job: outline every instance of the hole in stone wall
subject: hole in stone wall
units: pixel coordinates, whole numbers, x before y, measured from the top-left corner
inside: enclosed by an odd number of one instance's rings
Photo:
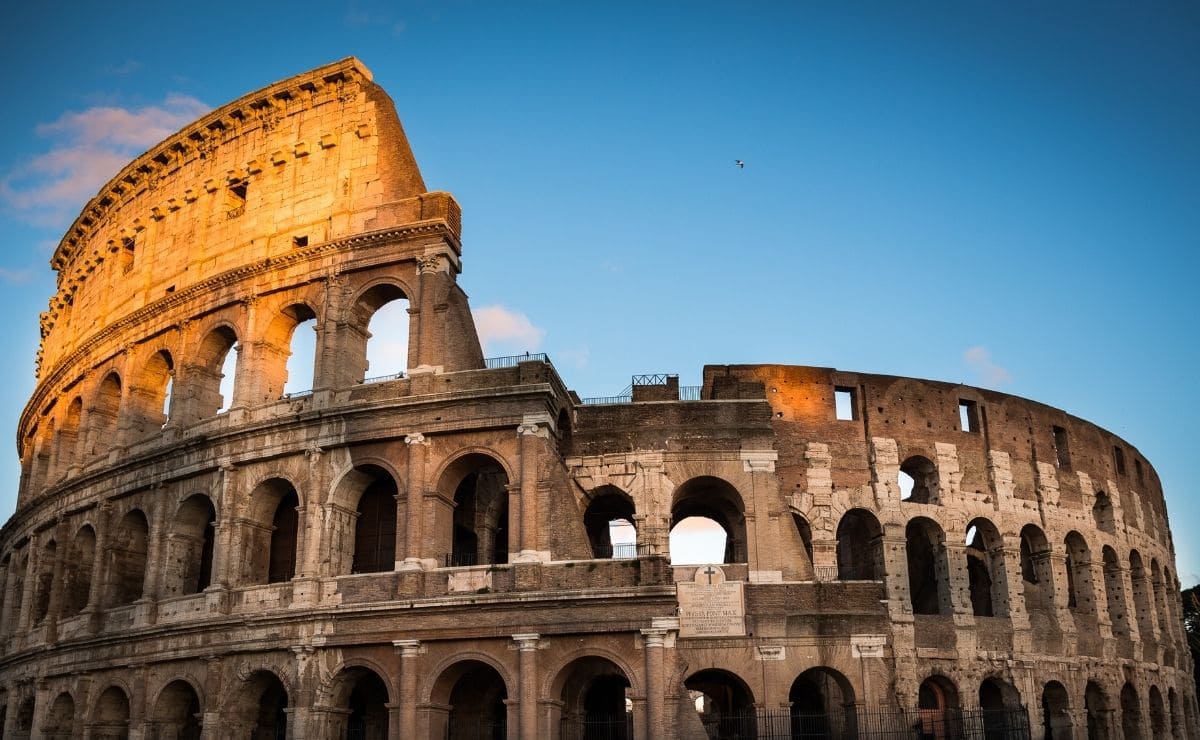
[[[857,418],[855,398],[855,389],[847,387],[837,387],[834,394],[835,402],[836,420],[853,420]]]
[[[1126,471],[1125,466],[1125,462],[1123,450],[1118,446],[1113,445],[1113,456],[1116,472],[1120,475],[1124,475]]]
[[[963,432],[976,433],[980,431],[979,426],[978,410],[976,402],[972,400],[959,400],[959,407],[960,427]]]
[[[1052,427],[1057,462],[1059,467],[1066,470],[1071,469],[1071,460],[1069,446],[1069,439],[1065,428],[1057,426]]]
[[[307,247],[309,242],[308,241],[308,237],[304,235],[293,237],[293,243],[294,247],[299,248]]]

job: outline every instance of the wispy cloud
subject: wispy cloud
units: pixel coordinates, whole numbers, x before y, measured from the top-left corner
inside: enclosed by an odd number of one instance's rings
[[[46,226],[61,226],[110,178],[132,158],[209,110],[209,106],[189,96],[169,93],[161,103],[132,108],[98,106],[79,111],[65,113],[55,121],[37,126],[35,133],[49,142],[49,149],[22,162],[0,177],[0,201],[30,223]]]
[[[123,63],[117,64],[111,64],[105,67],[103,71],[108,75],[119,76],[129,75],[137,71],[141,68],[141,63],[133,59],[126,59]]]
[[[587,366],[590,358],[590,349],[586,346],[560,349],[554,352],[554,360],[570,364],[578,368],[583,368]]]
[[[1005,368],[994,362],[988,349],[982,346],[975,346],[964,351],[962,356],[963,360],[976,376],[981,383],[988,386],[995,387],[1009,383],[1012,379],[1011,373]]]
[[[14,284],[19,284],[27,282],[33,277],[33,271],[30,269],[22,269],[16,270],[4,268],[0,268],[0,282]]]
[[[402,20],[396,19],[386,9],[373,9],[358,7],[351,7],[342,18],[345,25],[353,28],[372,27],[388,27],[392,36],[400,36],[406,29],[406,25]]]
[[[499,305],[478,308],[473,313],[480,340],[486,353],[533,351],[539,349],[545,335],[545,331],[534,325],[526,315]]]

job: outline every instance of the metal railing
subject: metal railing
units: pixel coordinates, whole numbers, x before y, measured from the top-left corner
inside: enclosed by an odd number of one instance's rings
[[[634,740],[634,727],[632,713],[626,713],[622,715],[589,715],[583,718],[563,718],[560,723],[560,740]]]
[[[466,717],[456,717],[452,714],[446,727],[446,740],[507,740],[507,728],[506,719],[502,717],[497,719]]]
[[[369,384],[385,382],[406,378],[405,372],[402,372],[386,375],[370,377],[371,378],[364,378],[363,384]]]
[[[867,710],[852,707],[837,713],[806,712],[790,709],[745,711],[725,714],[716,711],[698,716],[709,738],[716,740],[933,740],[1030,740],[1029,714],[1024,707],[998,710],[947,710],[895,709]]]
[[[632,403],[632,395],[617,395],[619,396],[601,397],[592,397],[580,399],[583,405],[601,405],[624,404]]]
[[[529,353],[527,352],[521,355],[516,355],[486,358],[484,360],[484,367],[487,369],[497,369],[517,367],[521,362],[543,362],[551,365],[548,355],[545,353]]]
[[[679,386],[679,401],[697,401],[702,400],[701,393],[703,386]]]
[[[311,396],[315,392],[311,389],[306,390],[283,393],[282,399],[287,400],[301,398]]]
[[[462,551],[458,552],[453,552],[445,555],[443,561],[445,567],[463,567],[479,565],[479,558],[477,552],[471,552]]]
[[[660,385],[666,385],[669,378],[678,378],[678,374],[657,373],[649,374],[633,375],[631,384],[635,386]]]
[[[652,554],[651,547],[648,543],[620,543],[616,544],[592,544],[593,558],[600,559],[630,559],[646,557]]]

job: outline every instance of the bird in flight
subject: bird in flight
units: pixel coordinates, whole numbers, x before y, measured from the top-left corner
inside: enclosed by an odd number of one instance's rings
[[[743,160],[737,159],[735,161],[735,165],[740,169],[744,169],[745,164]]]

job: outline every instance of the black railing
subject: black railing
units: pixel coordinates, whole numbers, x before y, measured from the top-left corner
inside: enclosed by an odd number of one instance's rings
[[[314,391],[311,389],[307,390],[284,393],[282,397],[284,400],[288,400],[301,398],[311,396]]]
[[[839,713],[812,713],[786,709],[749,711],[722,715],[718,712],[701,714],[699,718],[711,740],[1014,740],[1030,740],[1030,728],[1027,710],[1023,708],[992,710],[866,710],[851,708]]]
[[[634,740],[634,730],[632,714],[626,713],[618,716],[590,715],[584,718],[563,718],[560,724],[560,740]]]
[[[581,398],[582,405],[599,405],[622,404],[627,404],[632,403],[632,395],[618,395],[620,396],[598,397]]]
[[[669,378],[677,378],[677,374],[657,373],[647,374],[633,375],[631,384],[635,386],[667,385]]]
[[[445,567],[462,567],[479,565],[479,558],[477,552],[460,551],[462,552],[453,552],[445,556],[443,561]]]
[[[399,379],[402,379],[406,377],[405,372],[402,372],[379,376],[364,378],[363,384],[369,384],[386,382]]]
[[[484,360],[484,365],[486,369],[496,369],[517,367],[521,362],[543,362],[549,364],[550,362],[547,354],[543,353],[529,353],[527,352],[521,355],[516,355],[486,358]]]
[[[593,557],[597,559],[630,559],[646,557],[652,554],[650,545],[646,543],[620,543],[616,544],[592,544]]]
[[[507,724],[505,718],[495,719],[478,719],[469,717],[463,718],[451,716],[446,728],[446,740],[507,740]]]

